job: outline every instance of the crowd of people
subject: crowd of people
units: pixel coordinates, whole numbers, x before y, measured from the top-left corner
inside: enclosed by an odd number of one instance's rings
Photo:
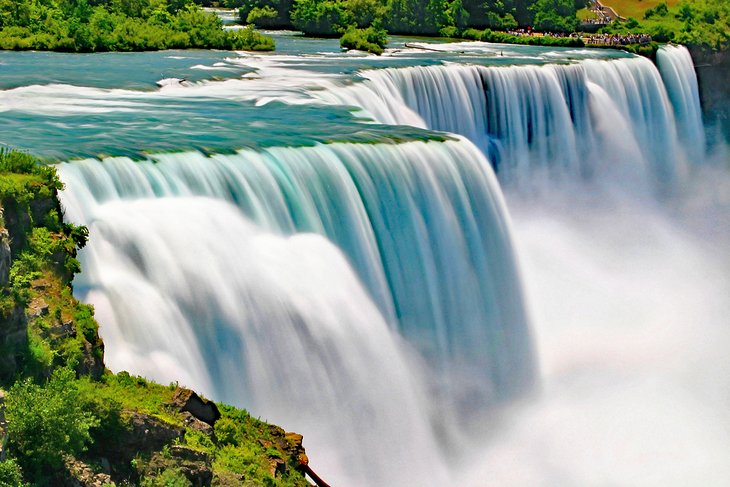
[[[526,28],[514,29],[508,31],[509,34],[521,37],[530,36],[547,36],[559,38],[581,38],[586,45],[622,46],[632,44],[648,44],[652,42],[652,37],[648,34],[600,34],[578,33],[569,33],[571,34],[556,32],[542,33],[533,31],[530,26]]]
[[[594,34],[583,36],[584,43],[587,45],[600,45],[619,46],[633,44],[648,44],[652,42],[652,37],[648,34],[629,34]]]

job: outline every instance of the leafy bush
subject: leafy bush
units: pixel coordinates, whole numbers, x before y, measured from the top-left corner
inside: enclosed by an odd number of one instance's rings
[[[259,26],[265,26],[271,23],[271,20],[276,18],[279,12],[272,7],[267,5],[266,6],[253,8],[248,14],[246,20],[247,23],[252,24]]]
[[[666,2],[662,2],[657,5],[656,6],[645,11],[644,16],[645,19],[649,19],[653,17],[665,17],[668,13],[668,7]]]
[[[10,449],[30,478],[38,480],[62,466],[64,453],[74,455],[85,451],[91,440],[90,429],[99,425],[98,419],[85,409],[81,400],[74,372],[69,369],[56,369],[46,385],[38,385],[27,379],[17,382],[10,388],[7,398],[7,408],[9,443]]]
[[[231,45],[231,49],[237,50],[271,51],[275,49],[275,44],[272,37],[263,35],[254,30],[253,26],[249,26],[238,30],[230,31]]]
[[[25,487],[30,484],[25,483],[23,479],[22,470],[18,464],[14,459],[10,458],[0,463],[0,487]]]
[[[381,55],[387,42],[387,34],[385,30],[372,27],[365,29],[358,29],[351,26],[340,39],[340,45],[344,48],[361,50]]]
[[[157,475],[153,477],[143,478],[140,484],[141,487],[190,487],[192,484],[179,469],[171,468],[167,468]]]

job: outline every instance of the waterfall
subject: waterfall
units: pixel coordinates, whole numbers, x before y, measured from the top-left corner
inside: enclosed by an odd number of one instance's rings
[[[468,138],[486,154],[503,181],[527,185],[537,172],[578,177],[605,176],[617,172],[653,185],[671,184],[681,177],[687,162],[701,159],[704,155],[704,141],[696,79],[688,51],[683,47],[668,46],[659,49],[658,58],[661,73],[651,61],[639,56],[613,60],[585,60],[578,63],[497,67],[470,65],[452,65],[368,70],[361,72],[363,83],[324,92],[318,96],[326,102],[359,107],[380,123],[403,124],[460,134]],[[615,158],[618,142],[621,153]]]
[[[403,483],[389,476],[417,450],[422,473],[428,464],[438,465],[435,430],[449,429],[444,423],[466,421],[470,413],[525,390],[532,382],[533,364],[526,314],[501,193],[486,158],[472,144],[465,140],[395,144],[335,144],[296,148],[275,148],[206,157],[198,153],[162,154],[143,161],[115,158],[61,164],[58,171],[66,185],[62,203],[70,220],[89,225],[91,239],[81,256],[84,272],[75,281],[77,292],[96,305],[107,347],[107,364],[114,370],[131,369],[165,382],[176,377],[216,398],[244,405],[309,436],[317,452],[331,451],[333,438],[346,440],[347,458],[338,453],[329,473],[350,485],[363,478],[368,485]],[[397,410],[383,405],[401,403],[410,419],[395,427]],[[398,439],[406,435],[413,444],[405,447]],[[348,457],[368,453],[358,461]],[[360,425],[348,430],[347,421]],[[393,449],[381,447],[392,440]],[[419,485],[439,482],[424,479]]]
[[[699,161],[703,159],[705,154],[705,134],[703,126],[697,78],[695,74],[692,58],[688,50],[682,46],[665,46],[657,52],[657,64],[668,91],[677,122],[679,133],[679,138],[692,161]]]
[[[106,363],[114,370],[128,369],[163,382],[178,380],[219,400],[236,403],[302,434],[315,460],[322,458],[321,474],[335,485],[444,485],[453,480],[454,445],[483,412],[527,392],[535,381],[535,360],[509,220],[495,172],[510,189],[528,188],[541,181],[608,181],[619,189],[636,188],[643,194],[671,186],[682,179],[686,163],[704,155],[695,81],[685,48],[661,48],[659,71],[649,60],[637,57],[558,64],[494,67],[452,64],[360,71],[360,82],[341,84],[332,76],[318,85],[314,76],[287,96],[302,104],[322,103],[357,107],[375,122],[455,133],[444,141],[389,143],[338,143],[239,150],[232,154],[162,153],[134,161],[123,156],[61,163],[57,169],[66,186],[61,198],[68,219],[90,227],[90,242],[80,255],[84,271],[74,282],[77,294],[94,304],[106,344]],[[225,90],[253,90],[260,85],[227,81]],[[284,99],[275,89],[256,102]]]

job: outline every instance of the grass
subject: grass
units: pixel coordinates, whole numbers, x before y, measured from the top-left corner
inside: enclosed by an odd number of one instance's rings
[[[582,9],[577,10],[576,15],[580,21],[584,21],[589,20],[596,19],[599,17],[593,11],[588,9],[589,8],[582,8]]]
[[[627,18],[632,17],[638,20],[642,20],[644,16],[644,12],[649,9],[654,7],[663,2],[670,8],[674,7],[680,3],[680,0],[602,0],[602,5],[613,8],[619,16]]]
[[[95,397],[99,399],[118,403],[124,411],[136,411],[154,417],[172,425],[181,426],[183,419],[181,414],[169,407],[176,387],[159,385],[143,378],[131,375],[126,372],[122,372],[114,375],[110,374],[104,376],[101,382],[93,381],[86,377],[80,379],[80,390],[89,397]]]

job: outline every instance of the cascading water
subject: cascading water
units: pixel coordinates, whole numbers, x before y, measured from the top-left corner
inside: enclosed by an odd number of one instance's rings
[[[618,172],[625,179],[627,171],[634,179],[670,183],[682,174],[686,161],[704,158],[704,140],[696,80],[686,48],[669,46],[659,49],[658,56],[663,78],[652,62],[641,57],[610,61],[589,59],[577,64],[502,67],[468,66],[437,66],[363,71],[364,83],[323,93],[320,97],[330,103],[359,106],[381,123],[404,124],[459,134],[468,138],[487,154],[503,180],[528,185],[536,172],[580,176],[606,175]],[[626,151],[614,158],[617,146]],[[675,112],[679,119],[679,128],[675,122]]]
[[[527,323],[501,196],[488,163],[470,143],[453,141],[391,145],[340,145],[248,151],[208,158],[196,153],[157,156],[154,161],[135,162],[125,158],[83,161],[59,166],[60,175],[70,189],[63,200],[68,217],[86,224],[94,236],[82,260],[89,272],[75,281],[77,291],[96,304],[110,344],[106,362],[115,370],[131,368],[165,381],[180,376],[212,396],[263,411],[276,420],[309,431],[326,430],[309,439],[319,449],[328,450],[326,440],[347,429],[337,420],[324,429],[321,418],[352,418],[371,433],[349,431],[348,450],[377,449],[382,455],[366,455],[371,475],[360,462],[346,461],[348,484],[365,477],[369,482],[395,482],[380,471],[396,459],[395,452],[376,446],[391,434],[393,444],[408,431],[421,446],[429,423],[426,413],[404,429],[389,427],[389,409],[379,412],[382,403],[419,398],[428,387],[441,422],[460,418],[474,408],[511,397],[531,384],[533,369]],[[189,198],[194,194],[234,202],[261,230],[232,230],[220,213],[235,221],[222,204]],[[342,257],[313,237],[297,236],[288,241],[282,236],[312,231],[328,237],[345,253],[378,305],[375,309]],[[402,358],[405,353],[392,335],[397,330],[428,366],[424,371]],[[322,255],[308,265],[292,265],[306,253],[296,243]],[[300,404],[311,405],[322,416],[302,417]],[[421,454],[422,468],[438,461]],[[267,294],[262,275],[272,274]],[[179,336],[183,342],[163,340],[164,336]],[[357,350],[362,360],[356,363],[351,349]],[[202,254],[211,256],[208,263],[199,262]],[[390,346],[393,361],[385,360]]]
[[[628,468],[617,473],[581,455],[583,449],[600,456],[617,444],[589,435],[577,450],[562,443],[581,437],[570,429],[583,403],[602,413],[630,408],[619,397],[660,377],[660,399],[688,401],[656,362],[629,387],[613,387],[623,377],[592,362],[563,358],[562,345],[584,346],[612,365],[623,349],[613,321],[597,319],[624,305],[618,325],[637,327],[636,335],[657,337],[651,355],[665,359],[681,346],[663,339],[661,326],[641,321],[661,302],[662,292],[685,298],[693,294],[676,280],[686,274],[699,286],[712,261],[685,236],[666,229],[649,195],[682,180],[687,160],[702,160],[705,144],[685,145],[702,134],[695,80],[684,49],[671,47],[659,51],[660,72],[646,59],[631,57],[540,65],[484,66],[456,64],[360,70],[360,82],[307,71],[299,84],[294,69],[277,67],[274,82],[260,69],[254,79],[206,83],[162,94],[182,101],[212,93],[211,98],[255,101],[258,114],[283,109],[272,101],[284,100],[299,108],[319,103],[360,107],[378,122],[457,133],[443,142],[414,130],[397,143],[268,144],[258,149],[206,156],[194,151],[129,158],[88,159],[59,165],[66,216],[91,228],[91,241],[82,254],[84,273],[75,280],[76,292],[96,306],[110,368],[141,373],[161,381],[179,380],[216,398],[244,406],[290,429],[300,431],[320,473],[334,485],[595,485],[605,478],[619,485],[656,485]],[[527,316],[504,204],[490,161],[505,184],[519,219],[517,233],[537,311],[544,394],[529,411],[510,411],[520,427],[495,426],[494,408],[529,390],[535,369]],[[644,222],[659,235],[652,266],[637,266],[627,248],[646,249],[642,233],[618,231],[641,228]],[[707,424],[698,419],[697,428],[667,438],[691,441],[702,452],[715,452],[727,442],[706,435]],[[719,297],[730,285],[714,277],[702,317],[711,323],[725,310]],[[681,321],[671,321],[697,304],[682,298],[663,316],[696,350],[702,350]],[[687,246],[698,253],[692,263],[665,272],[659,286],[652,280],[663,262],[675,262]],[[648,304],[636,296],[642,293],[611,273],[619,267],[644,287],[655,287]],[[564,398],[587,387],[595,401]],[[600,322],[574,342],[573,328]],[[354,125],[392,133],[396,128],[349,121]],[[640,367],[641,346],[633,345],[628,353]],[[539,189],[543,199],[525,198],[525,189]],[[249,125],[264,134],[272,120]],[[628,440],[648,444],[642,429]],[[728,476],[718,468],[705,484]],[[531,450],[547,444],[554,456]],[[575,462],[577,457],[590,466],[596,477]],[[711,335],[720,344],[726,337],[715,330]],[[670,430],[670,421],[648,422]],[[691,353],[698,369],[705,358]],[[152,108],[156,94],[143,99]],[[545,340],[553,328],[559,339]],[[576,211],[574,200],[589,209]],[[606,390],[609,406],[600,406]],[[301,62],[296,55],[281,62]]]

